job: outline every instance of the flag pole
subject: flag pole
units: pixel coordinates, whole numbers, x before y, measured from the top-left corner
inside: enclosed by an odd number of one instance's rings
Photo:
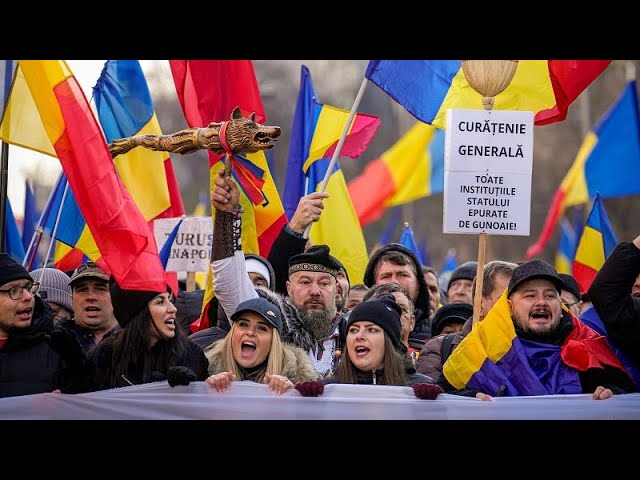
[[[461,60],[463,74],[471,87],[483,96],[482,101],[484,110],[488,111],[492,110],[495,102],[495,97],[507,87],[515,74],[518,64],[518,60]],[[480,317],[483,283],[483,276],[486,253],[487,232],[479,233],[475,294],[473,300],[473,327],[479,322]]]
[[[348,132],[350,128],[367,85],[368,81],[367,77],[365,76],[362,82],[353,104],[348,118],[341,135],[328,167],[321,185],[320,192],[325,193],[329,179],[335,166],[335,164],[340,153]],[[303,235],[305,239],[309,239],[309,234],[312,224],[309,224],[305,230]]]
[[[36,239],[39,235],[38,241],[37,239],[38,245],[42,235],[44,231],[43,224],[45,215],[51,203],[56,192],[57,181],[50,193],[46,203],[41,213],[38,221],[37,226],[33,234],[26,252],[22,265],[26,267],[29,272],[32,261],[27,266],[27,259],[31,256],[35,258],[35,254],[30,253],[34,247],[34,243],[36,243]],[[42,266],[46,267],[46,263]],[[62,202],[60,207],[62,209]],[[37,245],[35,248],[37,249]]]
[[[56,218],[51,234],[50,241],[45,259],[43,265],[46,267],[48,263],[51,253],[52,248],[55,241],[57,231],[64,204],[67,194],[69,187],[68,180],[65,184],[65,186],[61,200],[60,207],[57,213]]]
[[[0,157],[0,225],[0,252],[5,252],[5,243],[6,215],[8,188],[8,154],[9,144],[3,141],[2,143]]]

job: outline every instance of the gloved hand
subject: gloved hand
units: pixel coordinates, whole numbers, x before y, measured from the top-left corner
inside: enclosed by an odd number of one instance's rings
[[[171,387],[175,387],[177,385],[189,385],[190,382],[196,380],[196,375],[194,371],[187,367],[183,366],[173,366],[168,368],[167,373],[167,378],[168,382]]]
[[[295,385],[296,390],[298,390],[302,396],[309,397],[316,397],[322,394],[324,390],[324,382],[317,380],[319,381],[310,381],[299,383]]]
[[[80,365],[84,364],[86,357],[82,347],[76,337],[73,331],[62,328],[56,328],[52,330],[48,336],[49,342],[54,351],[65,361],[71,365]]]
[[[438,385],[434,384],[429,384],[419,383],[413,385],[413,389],[416,397],[423,399],[435,400],[439,394],[444,393],[443,388]]]

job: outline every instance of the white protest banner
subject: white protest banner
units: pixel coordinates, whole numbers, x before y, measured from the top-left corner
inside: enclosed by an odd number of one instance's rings
[[[530,212],[533,153],[533,112],[517,111],[496,111],[452,109],[448,111],[445,139],[445,168],[443,226],[443,233],[486,233],[502,235],[530,235]]]
[[[208,272],[213,235],[213,227],[211,217],[202,217],[186,217],[182,222],[172,245],[169,259],[167,264],[166,271],[179,272]],[[160,251],[180,218],[154,219],[154,232],[159,252]]]

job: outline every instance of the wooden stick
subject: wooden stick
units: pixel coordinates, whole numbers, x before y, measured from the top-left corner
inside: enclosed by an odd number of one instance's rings
[[[487,237],[487,233],[483,232],[479,234],[478,255],[476,276],[475,293],[473,303],[473,326],[479,321],[480,316],[482,295],[483,281],[483,274],[485,259]]]
[[[196,273],[194,272],[187,272],[186,281],[186,291],[193,291],[195,290],[196,280]]]

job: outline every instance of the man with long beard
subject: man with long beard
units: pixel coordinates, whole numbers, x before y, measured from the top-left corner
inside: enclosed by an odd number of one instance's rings
[[[289,260],[289,274],[286,286],[288,295],[286,303],[292,308],[286,308],[285,318],[284,339],[308,352],[316,371],[323,377],[331,374],[341,350],[338,326],[341,318],[336,307],[337,274],[341,266],[329,253],[330,249],[325,245],[314,245],[301,254],[292,256]]]

